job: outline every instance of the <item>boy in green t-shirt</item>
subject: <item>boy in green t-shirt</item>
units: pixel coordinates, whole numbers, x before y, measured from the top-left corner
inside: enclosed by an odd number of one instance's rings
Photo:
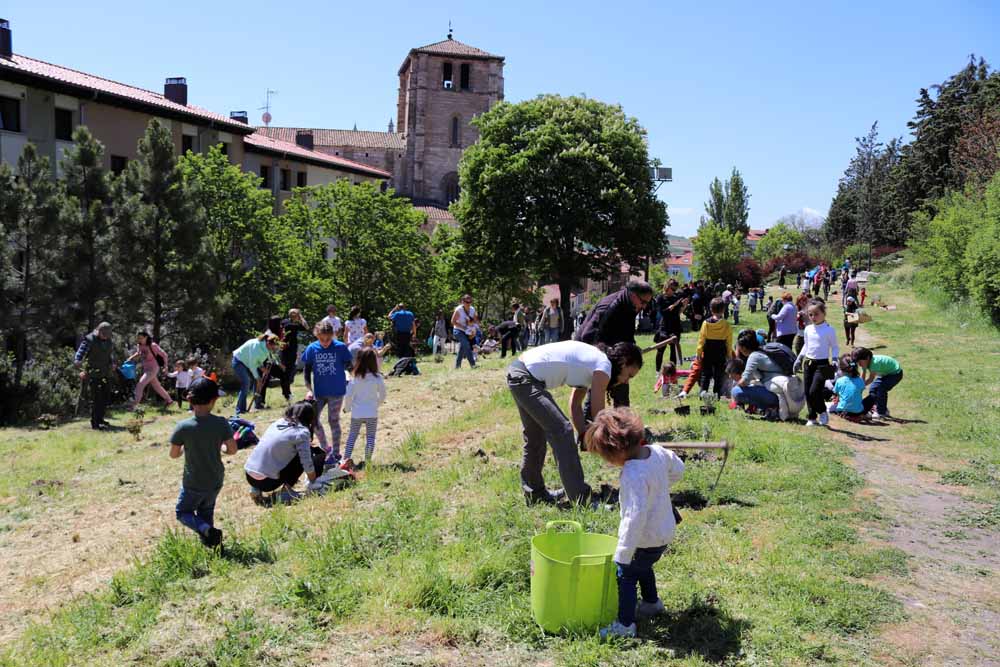
[[[872,411],[872,417],[876,419],[889,416],[887,401],[889,391],[897,385],[903,378],[903,371],[898,361],[891,357],[884,355],[874,355],[871,350],[862,347],[854,349],[853,356],[858,368],[862,370],[865,385],[869,387],[868,395],[863,399],[863,408],[865,413]]]
[[[214,514],[216,499],[223,485],[224,471],[220,450],[224,445],[227,455],[236,454],[237,446],[229,423],[225,418],[211,414],[218,396],[218,384],[205,377],[195,380],[189,388],[188,397],[194,416],[180,422],[176,426],[170,438],[170,458],[184,457],[184,469],[181,490],[175,509],[177,520],[197,533],[205,546],[218,546],[222,539],[222,531],[214,527]]]

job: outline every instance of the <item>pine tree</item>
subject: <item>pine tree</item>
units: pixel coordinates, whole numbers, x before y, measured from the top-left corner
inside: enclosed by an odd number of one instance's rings
[[[204,317],[216,286],[209,270],[203,231],[203,214],[196,204],[198,192],[184,180],[175,156],[175,148],[170,131],[156,120],[152,120],[139,144],[137,159],[130,162],[114,189],[113,239],[116,261],[112,269],[115,285],[119,321],[131,326],[151,326],[152,337],[159,341],[164,334],[179,344],[207,334],[211,327],[210,318]]]
[[[70,277],[60,295],[61,306],[58,310],[65,314],[64,321],[70,326],[88,331],[93,330],[98,322],[105,318],[111,291],[107,268],[111,252],[111,241],[108,218],[111,195],[111,180],[103,165],[104,146],[91,135],[86,126],[78,126],[73,135],[74,146],[68,152],[62,164],[66,201],[61,222],[63,258],[63,275]]]
[[[25,362],[32,347],[45,345],[52,338],[48,326],[51,319],[50,305],[52,296],[59,288],[58,270],[63,259],[58,247],[58,220],[63,196],[53,179],[49,160],[38,155],[34,145],[27,144],[18,160],[16,172],[13,176],[6,169],[0,179],[0,222],[4,227],[4,240],[12,253],[4,309],[8,314],[9,338],[15,362],[14,386],[20,386]]]

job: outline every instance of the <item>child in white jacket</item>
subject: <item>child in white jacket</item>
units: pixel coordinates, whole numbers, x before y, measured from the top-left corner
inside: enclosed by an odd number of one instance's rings
[[[601,638],[611,635],[632,637],[636,635],[636,616],[651,617],[664,612],[664,605],[658,596],[653,568],[672,540],[676,529],[676,521],[670,498],[670,487],[683,477],[684,464],[674,453],[658,445],[645,445],[643,441],[644,428],[641,419],[628,408],[604,409],[598,414],[585,436],[588,450],[599,455],[607,462],[622,467],[620,478],[620,512],[619,539],[614,558],[617,565],[618,600],[618,619],[610,626],[601,630]],[[637,583],[642,597],[637,608]]]
[[[361,425],[365,425],[366,432],[365,463],[370,462],[374,451],[377,426],[379,405],[386,399],[386,387],[383,379],[378,370],[378,357],[373,347],[364,347],[357,351],[352,379],[347,388],[343,406],[343,411],[351,413],[350,427],[344,454],[345,459],[339,468],[346,470],[354,470],[355,466],[352,457],[354,445],[360,433]]]

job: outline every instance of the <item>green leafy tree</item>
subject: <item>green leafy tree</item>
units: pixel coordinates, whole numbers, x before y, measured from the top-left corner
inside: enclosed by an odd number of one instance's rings
[[[205,314],[211,312],[212,296],[218,285],[205,267],[210,265],[202,210],[197,204],[201,195],[186,181],[175,156],[175,148],[170,131],[156,120],[152,120],[138,146],[138,159],[130,161],[114,190],[114,207],[113,230],[116,260],[113,273],[118,300],[118,321],[133,327],[151,325],[151,335],[158,340],[165,335],[179,346],[209,335],[213,320]]]
[[[695,277],[702,279],[724,279],[733,277],[736,273],[736,268],[743,254],[745,236],[737,232],[732,232],[718,223],[709,221],[702,224],[699,228],[697,236],[692,240],[695,261],[694,270]]]
[[[334,293],[339,297],[341,307],[359,306],[370,322],[385,325],[384,317],[397,302],[404,302],[426,322],[438,305],[436,265],[430,260],[430,241],[421,228],[425,217],[407,201],[390,192],[382,193],[376,185],[367,182],[355,186],[345,179],[327,185],[300,189],[286,204],[285,222],[298,234],[302,249],[295,260],[295,284],[286,292],[292,300],[320,311]],[[324,259],[324,247],[332,247],[332,259]]]
[[[767,233],[758,243],[754,252],[755,258],[760,262],[765,262],[771,258],[781,256],[788,253],[803,250],[805,246],[805,236],[794,228],[788,223],[780,221],[770,228]]]
[[[729,179],[723,182],[716,178],[709,185],[709,199],[705,203],[705,210],[708,220],[727,228],[730,232],[740,233],[744,239],[749,231],[749,203],[750,195],[740,172],[734,166]]]
[[[60,287],[59,270],[63,258],[58,241],[58,222],[63,196],[53,179],[49,160],[38,154],[33,144],[27,144],[18,160],[16,172],[12,174],[6,166],[0,166],[0,221],[4,229],[3,240],[9,246],[4,254],[8,263],[3,309],[6,315],[4,325],[8,330],[8,351],[13,352],[15,367],[13,386],[20,387],[26,360],[32,347],[40,348],[52,338],[49,329],[51,316],[50,307],[54,295]]]
[[[66,201],[60,226],[62,234],[60,243],[63,253],[62,273],[68,278],[59,294],[61,305],[57,309],[65,315],[59,319],[76,331],[80,329],[91,332],[107,312],[112,291],[108,263],[111,259],[111,238],[108,216],[111,199],[111,178],[103,166],[104,146],[96,140],[85,126],[78,126],[73,133],[73,145],[68,151],[62,163],[63,178]]]
[[[565,326],[564,335],[568,335],[571,290],[587,278],[604,279],[626,263],[644,267],[647,258],[665,255],[668,218],[665,205],[654,196],[648,169],[650,163],[643,128],[619,107],[584,98],[548,95],[515,104],[501,103],[473,121],[480,133],[480,140],[465,151],[459,167],[461,195],[451,209],[460,222],[468,266],[485,276],[520,276],[559,286]]]
[[[724,184],[717,176],[710,184],[709,189],[709,199],[705,203],[705,210],[708,220],[715,222],[722,225],[726,225],[726,199],[728,191],[728,186]]]
[[[204,269],[216,286],[209,314],[217,324],[210,333],[209,345],[227,349],[260,330],[265,316],[275,312],[285,304],[283,290],[293,289],[294,277],[288,274],[290,255],[294,253],[295,236],[286,223],[273,215],[274,199],[270,191],[259,187],[260,179],[231,163],[217,145],[204,154],[189,153],[179,160],[179,167],[186,186],[198,193],[198,204],[203,209],[209,260]]]
[[[734,166],[730,178],[726,183],[727,192],[725,202],[725,225],[732,232],[738,232],[745,238],[749,231],[749,203],[750,195],[740,172]]]

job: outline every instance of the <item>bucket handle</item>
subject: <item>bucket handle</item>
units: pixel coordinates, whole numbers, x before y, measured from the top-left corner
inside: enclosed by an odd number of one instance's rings
[[[567,520],[554,520],[546,523],[545,530],[547,533],[552,531],[553,527],[560,525],[567,525],[573,527],[573,532],[582,532],[582,525],[578,522]]]

